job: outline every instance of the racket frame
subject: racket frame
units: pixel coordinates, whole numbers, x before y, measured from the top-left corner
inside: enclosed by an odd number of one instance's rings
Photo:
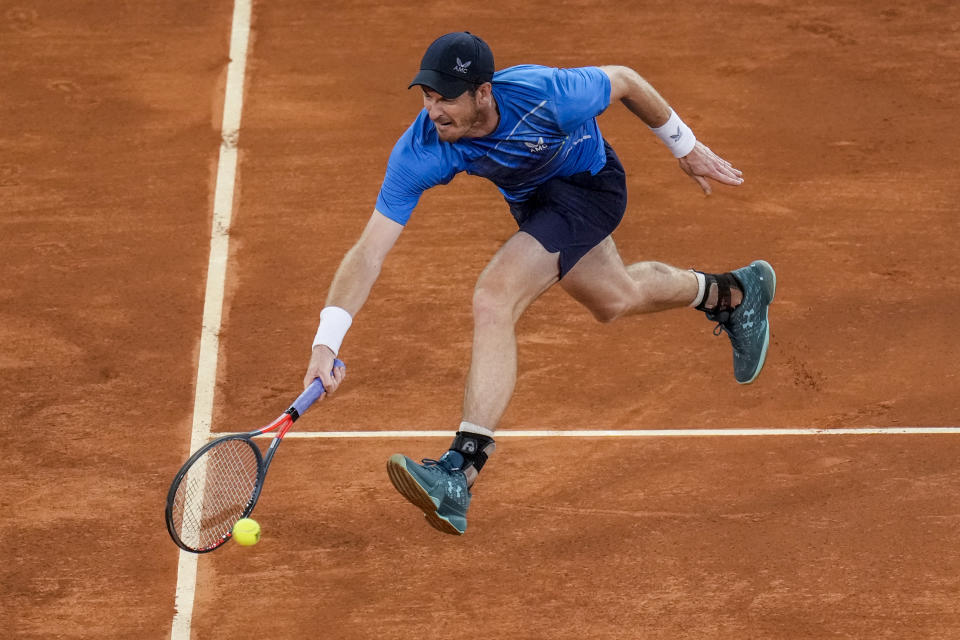
[[[182,466],[174,478],[167,495],[165,514],[166,525],[171,538],[177,546],[186,551],[199,554],[213,551],[232,538],[232,531],[228,532],[213,545],[200,549],[190,548],[177,533],[173,518],[173,509],[178,489],[193,464],[212,448],[226,441],[233,440],[245,440],[255,452],[257,463],[257,479],[249,502],[239,519],[246,518],[251,514],[261,495],[267,472],[280,442],[294,423],[325,391],[318,377],[294,402],[288,409],[269,424],[259,429],[245,433],[229,434],[217,438],[200,447]],[[262,453],[252,438],[277,430],[266,452]],[[335,367],[345,367],[338,358],[335,362]]]

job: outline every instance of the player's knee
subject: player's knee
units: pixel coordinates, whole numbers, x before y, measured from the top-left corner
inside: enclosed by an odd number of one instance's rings
[[[474,291],[472,310],[475,324],[492,324],[512,322],[512,304],[498,291],[493,288],[478,284]]]
[[[609,303],[591,307],[592,316],[599,322],[605,324],[610,323],[626,314],[628,310],[627,305],[616,303]]]

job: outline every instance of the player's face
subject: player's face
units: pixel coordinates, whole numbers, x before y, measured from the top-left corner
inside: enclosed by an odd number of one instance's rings
[[[481,121],[481,111],[475,95],[465,92],[455,99],[449,99],[426,87],[422,87],[424,106],[438,133],[440,140],[446,142],[455,142],[466,135]]]

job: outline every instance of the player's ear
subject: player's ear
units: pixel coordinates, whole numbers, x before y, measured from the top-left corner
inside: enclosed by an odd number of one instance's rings
[[[476,96],[478,103],[485,105],[492,103],[493,99],[492,94],[492,83],[486,82],[477,87]]]

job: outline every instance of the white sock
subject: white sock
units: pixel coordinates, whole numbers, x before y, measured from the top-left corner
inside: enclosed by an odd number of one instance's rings
[[[704,274],[700,272],[691,269],[690,271],[695,274],[698,282],[698,292],[693,302],[688,306],[692,307],[696,307],[701,304],[706,294],[706,283]]]
[[[491,438],[494,438],[494,431],[485,427],[480,426],[467,421],[462,421],[459,428],[459,431],[473,433]]]

